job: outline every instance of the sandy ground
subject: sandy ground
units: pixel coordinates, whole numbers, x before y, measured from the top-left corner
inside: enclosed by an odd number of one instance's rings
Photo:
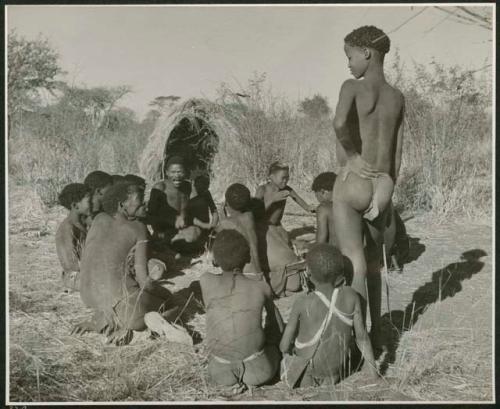
[[[119,348],[104,345],[104,337],[99,335],[69,336],[70,327],[88,315],[77,293],[64,294],[60,281],[60,269],[55,250],[54,237],[56,226],[64,215],[59,211],[54,211],[35,226],[16,226],[11,221],[9,241],[9,290],[10,402],[33,401],[178,400],[226,400],[202,385],[206,361],[202,361],[195,370],[192,363],[203,358],[204,312],[197,280],[207,267],[204,262],[186,266],[164,282],[182,306],[192,293],[194,294],[182,317],[195,338],[194,352],[180,353],[169,361],[168,352],[175,348],[161,345],[162,340],[151,340],[144,334],[136,334],[131,346]],[[403,274],[391,273],[388,279],[390,315],[383,290],[382,313],[384,317],[386,350],[377,361],[386,378],[385,384],[370,388],[355,374],[338,385],[317,390],[287,391],[281,383],[260,388],[251,395],[245,394],[235,400],[492,400],[491,358],[492,354],[492,238],[490,225],[439,224],[431,223],[421,215],[406,222],[411,241],[411,262],[405,265]],[[140,370],[151,371],[158,377],[174,368],[178,378],[167,376],[157,386],[154,382],[143,387],[137,378],[120,383],[127,376]],[[292,234],[310,231],[315,218],[287,214],[284,224]],[[476,369],[464,368],[464,356],[457,357],[455,366],[451,365],[452,355],[445,355],[458,350],[471,355]],[[294,300],[293,296],[276,301],[285,320]],[[168,361],[169,367],[156,367],[154,362],[163,365]],[[418,382],[414,380],[416,371],[420,377]],[[150,369],[144,362],[150,362],[154,369]],[[115,367],[118,354],[121,364]],[[130,358],[135,366],[127,366]],[[423,358],[429,361],[422,366]]]

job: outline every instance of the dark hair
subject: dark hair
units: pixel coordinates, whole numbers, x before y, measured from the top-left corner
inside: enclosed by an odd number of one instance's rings
[[[90,187],[84,184],[78,183],[72,183],[65,186],[62,190],[58,197],[58,202],[67,209],[71,211],[71,206],[73,203],[77,203],[81,201],[86,195],[91,193]]]
[[[195,188],[197,192],[198,193],[203,192],[208,190],[210,183],[210,179],[206,176],[202,175],[195,177],[194,184]]]
[[[344,276],[344,263],[343,256],[337,248],[329,244],[321,243],[313,246],[309,251],[306,257],[306,263],[313,278],[320,283],[330,282],[334,283],[338,278]]]
[[[323,172],[318,175],[314,180],[311,188],[313,192],[317,192],[321,190],[323,190],[332,191],[334,186],[335,181],[337,176],[334,172]]]
[[[118,204],[126,200],[130,194],[136,193],[143,190],[139,186],[126,181],[122,181],[115,184],[110,187],[103,196],[102,203],[103,210],[108,214],[112,216],[117,212],[118,208]]]
[[[242,269],[250,260],[250,249],[248,244],[243,235],[235,230],[223,230],[218,233],[215,239],[212,250],[213,252],[215,262],[225,271],[232,271],[236,269]]]
[[[93,193],[97,189],[113,184],[113,180],[112,176],[105,172],[98,170],[91,172],[86,176],[83,183],[89,187]]]
[[[233,209],[238,211],[242,211],[247,210],[250,203],[251,197],[250,192],[248,188],[242,184],[238,183],[234,183],[228,187],[225,193],[225,199],[227,204]]]
[[[271,175],[277,172],[282,170],[289,171],[289,166],[282,163],[278,161],[276,161],[271,164],[269,168],[268,175]]]
[[[143,178],[139,176],[132,174],[128,174],[124,176],[124,180],[133,184],[137,185],[142,188],[145,189],[146,185],[146,180]]]
[[[125,180],[124,176],[117,174],[116,174],[111,175],[111,176],[113,180],[113,184],[118,184],[116,183],[124,182]]]
[[[186,167],[184,159],[180,156],[178,155],[174,155],[167,159],[166,165],[165,168],[167,170],[171,167],[169,166],[176,165],[174,164],[180,165],[184,168]]]
[[[390,39],[383,31],[378,28],[374,26],[363,26],[354,30],[350,33],[344,38],[344,42],[352,46],[361,47],[366,47],[374,49],[383,54],[389,53],[390,45]]]

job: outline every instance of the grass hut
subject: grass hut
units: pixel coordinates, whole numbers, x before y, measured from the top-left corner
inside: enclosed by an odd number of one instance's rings
[[[210,189],[220,196],[222,187],[216,183],[221,181],[221,176],[228,174],[228,161],[221,158],[220,152],[228,152],[238,144],[238,134],[229,120],[223,107],[204,99],[189,99],[175,101],[158,119],[157,124],[146,145],[139,160],[139,170],[142,176],[153,183],[165,176],[165,164],[171,156],[178,155],[183,157],[190,171],[192,177],[202,174],[209,175],[212,180]]]

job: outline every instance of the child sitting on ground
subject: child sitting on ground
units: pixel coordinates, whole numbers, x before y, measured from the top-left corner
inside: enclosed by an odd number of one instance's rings
[[[223,218],[217,228],[217,233],[226,230],[235,230],[242,234],[246,239],[250,249],[250,262],[244,266],[243,273],[252,275],[262,279],[262,271],[259,258],[257,236],[254,216],[250,210],[250,203],[251,199],[250,192],[247,187],[238,183],[236,183],[229,186],[225,193],[226,208],[227,216]]]
[[[242,273],[243,266],[250,261],[250,251],[246,239],[235,230],[225,230],[218,234],[212,247],[216,263],[224,270],[221,275],[206,273],[201,276],[200,283],[206,312],[207,345],[210,352],[208,371],[210,379],[217,384],[233,387],[233,392],[241,392],[247,387],[262,385],[272,379],[279,369],[280,355],[277,346],[283,327],[281,316],[272,299],[271,290],[265,282],[248,279]],[[266,312],[266,322],[263,329],[262,316],[264,308]]]
[[[89,228],[93,220],[98,213],[102,211],[102,199],[107,190],[113,185],[113,180],[112,176],[105,172],[97,170],[89,173],[84,180],[84,184],[90,188],[91,192],[91,199],[90,216],[86,220],[87,229]]]
[[[154,185],[151,191],[148,207],[148,223],[153,227],[153,239],[157,241],[162,246],[170,246],[178,252],[185,252],[189,251],[190,246],[185,243],[193,243],[197,241],[201,234],[201,229],[195,226],[188,226],[187,221],[187,207],[191,192],[191,184],[185,180],[185,168],[183,159],[178,156],[173,156],[168,159],[166,166],[166,179],[159,182]],[[182,231],[182,238],[176,235]],[[171,242],[174,237],[176,237],[175,243]]]
[[[143,190],[136,185],[123,182],[112,186],[106,193],[103,199],[104,213],[97,214],[88,233],[81,261],[81,285],[80,292],[82,301],[95,312],[91,320],[83,322],[75,327],[74,333],[83,333],[87,331],[105,332],[110,336],[108,341],[119,345],[127,343],[131,339],[132,330],[141,331],[146,328],[144,317],[146,313],[160,310],[164,305],[171,294],[151,279],[148,274],[147,253],[147,232],[144,224],[135,219],[137,210],[143,205]],[[134,254],[133,272],[129,269],[128,256],[133,250]]]
[[[90,214],[90,188],[83,184],[77,183],[73,183],[64,187],[59,196],[59,203],[69,210],[69,214],[62,222],[58,228],[56,234],[56,249],[60,263],[63,269],[62,276],[63,285],[69,289],[74,290],[79,290],[79,284],[80,280],[79,275],[80,268],[79,263],[87,231],[85,224],[86,219]]]
[[[294,303],[280,345],[283,356],[281,378],[290,388],[320,385],[326,381],[334,384],[347,375],[343,370],[346,366],[346,359],[349,355],[349,349],[354,328],[354,335],[371,376],[378,377],[372,349],[362,314],[359,295],[349,287],[345,286],[343,257],[339,250],[328,244],[317,244],[307,253],[306,262],[315,291],[300,295]]]
[[[300,291],[301,286],[299,273],[287,277],[285,267],[299,261],[291,246],[288,233],[281,225],[287,198],[290,197],[300,205],[305,211],[314,212],[314,207],[307,204],[292,188],[287,185],[289,178],[289,167],[276,161],[269,168],[269,182],[258,187],[255,197],[264,201],[265,213],[263,223],[259,223],[258,231],[259,253],[262,257],[261,261],[264,271],[269,271],[270,282],[274,292],[279,296],[286,295],[286,292]]]

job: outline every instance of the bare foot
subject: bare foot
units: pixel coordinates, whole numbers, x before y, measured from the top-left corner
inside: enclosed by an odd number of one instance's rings
[[[95,322],[92,320],[87,320],[80,323],[76,324],[73,328],[70,333],[72,335],[82,335],[88,332],[94,332],[96,331]]]

